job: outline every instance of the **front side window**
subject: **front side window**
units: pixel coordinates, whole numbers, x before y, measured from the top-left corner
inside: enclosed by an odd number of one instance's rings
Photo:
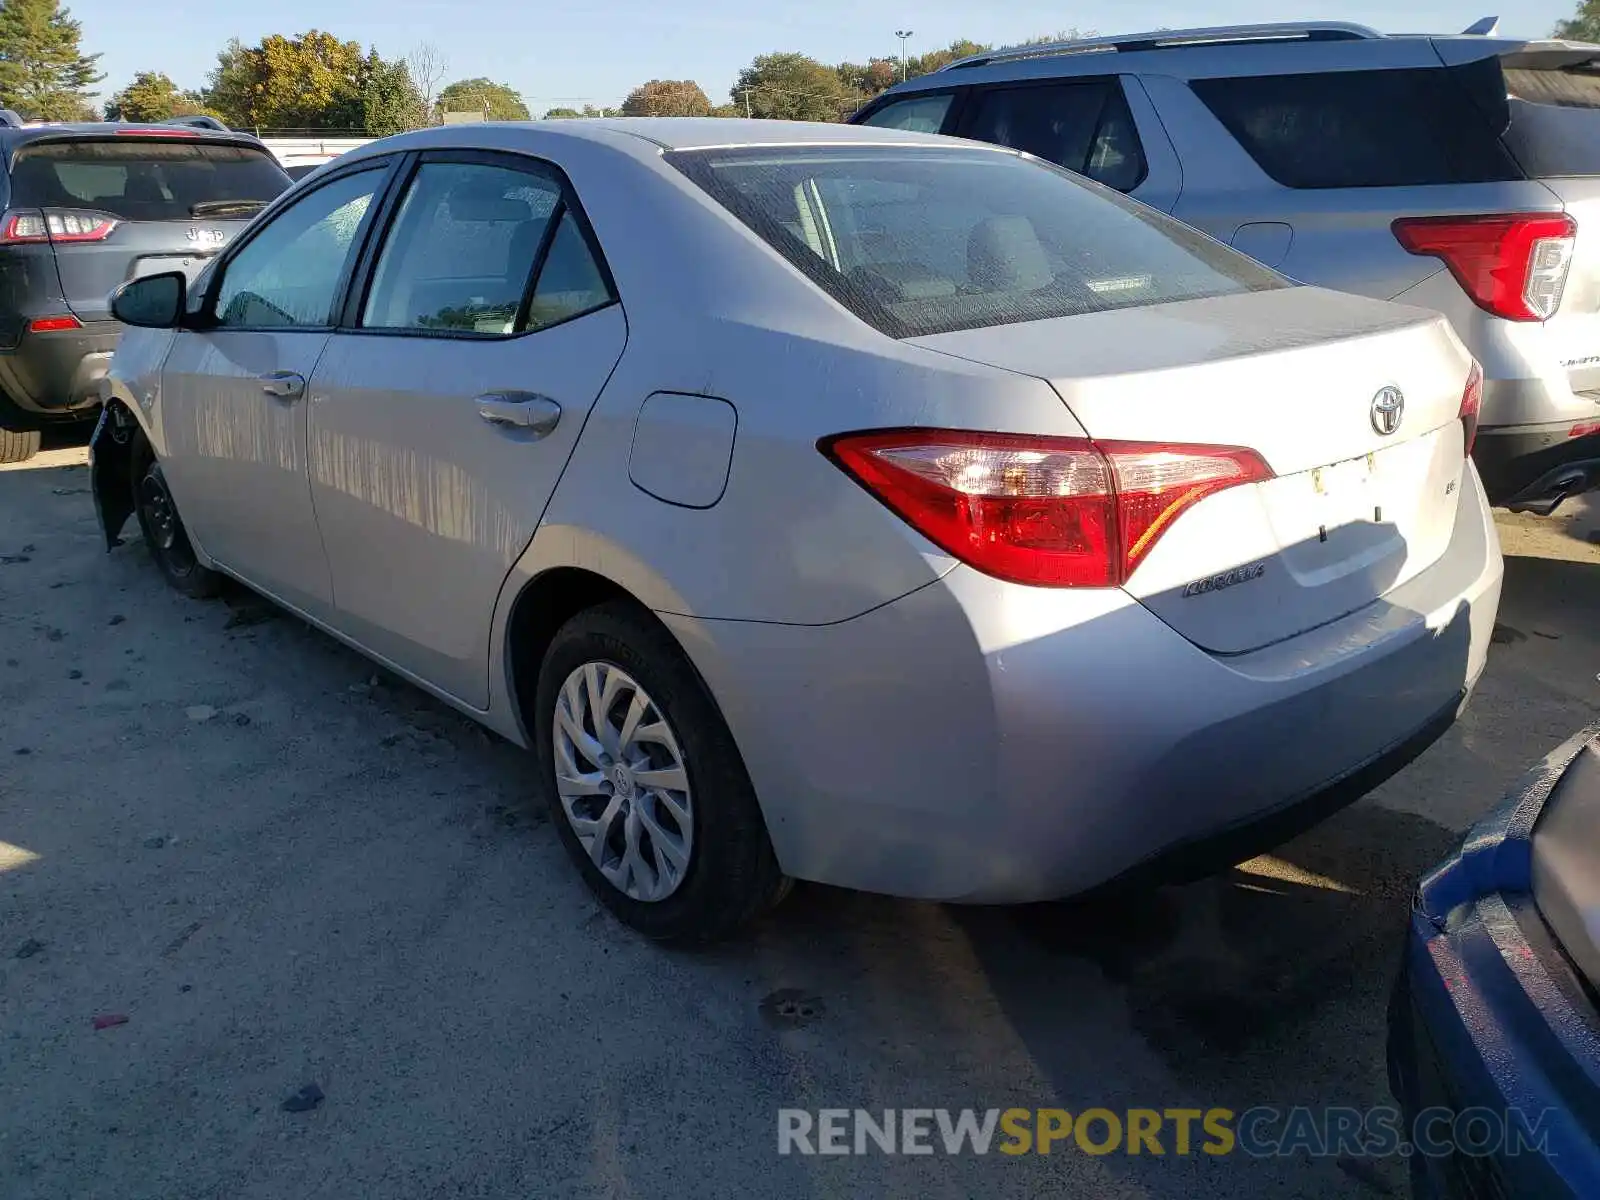
[[[1288,187],[1306,189],[1433,185],[1510,181],[1522,176],[1499,138],[1506,125],[1506,92],[1497,61],[1460,67],[1339,72],[1192,80],[1191,88],[1270,178]]]
[[[867,116],[860,124],[884,128],[929,133],[940,133],[953,99],[953,92],[917,97],[888,104]]]
[[[378,262],[361,318],[362,327],[456,334],[502,336],[559,322],[610,303],[611,295],[575,215],[567,208],[560,183],[551,175],[484,163],[424,162],[410,185]]]
[[[1130,110],[1120,88],[1112,82],[1094,82],[986,89],[974,95],[964,121],[963,136],[1020,150],[1123,191],[1130,191],[1144,179],[1145,163]]]
[[[798,147],[680,152],[668,158],[837,301],[886,334],[904,337],[1286,286],[1285,279],[1169,217],[1053,167],[997,150],[866,146],[842,148]]]
[[[333,308],[362,223],[387,174],[385,169],[370,169],[343,177],[320,187],[278,214],[225,265],[214,304],[217,326],[237,328],[314,328],[332,325]]]

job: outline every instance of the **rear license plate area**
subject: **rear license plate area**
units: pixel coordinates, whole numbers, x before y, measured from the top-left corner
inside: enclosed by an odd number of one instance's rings
[[[128,276],[129,281],[169,272],[180,271],[191,281],[210,259],[211,255],[152,255],[138,258],[134,260]]]

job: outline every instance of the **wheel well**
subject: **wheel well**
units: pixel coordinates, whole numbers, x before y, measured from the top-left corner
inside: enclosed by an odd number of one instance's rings
[[[611,580],[582,568],[564,567],[545,571],[526,585],[515,602],[509,620],[506,642],[513,698],[530,734],[539,670],[548,647],[562,625],[582,611],[610,601],[623,600],[636,604],[643,613],[650,611],[626,590]]]

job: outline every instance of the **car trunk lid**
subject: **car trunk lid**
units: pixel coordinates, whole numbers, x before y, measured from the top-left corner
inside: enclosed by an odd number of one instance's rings
[[[1470,360],[1442,318],[1420,310],[1309,288],[1293,288],[975,329],[911,339],[917,345],[1046,379],[1095,441],[1244,447],[1262,456],[1274,478],[1220,491],[1191,506],[1158,540],[1126,583],[1128,591],[1190,641],[1214,653],[1240,653],[1287,638],[1365,607],[1435,563],[1450,541],[1464,469],[1464,432],[1458,417]]]

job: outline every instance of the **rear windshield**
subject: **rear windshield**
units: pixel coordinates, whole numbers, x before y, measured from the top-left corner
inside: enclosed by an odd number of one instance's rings
[[[1003,151],[900,147],[742,149],[674,153],[669,159],[822,288],[868,323],[893,337],[913,336],[1287,286],[1288,281],[1188,227],[1087,180],[1029,158]]]
[[[1306,189],[1409,186],[1510,181],[1524,177],[1500,140],[1507,123],[1505,88],[1497,59],[1460,67],[1320,73],[1192,80],[1191,87],[1269,177],[1288,187]]]
[[[271,201],[288,186],[288,179],[271,156],[249,147],[200,143],[186,139],[158,142],[121,139],[114,141],[42,142],[22,147],[12,165],[12,205],[19,207],[90,208],[130,221],[187,220],[196,215],[194,206],[217,201]]]
[[[1506,68],[1505,77],[1512,119],[1506,136],[1507,145],[1525,171],[1532,177],[1600,176],[1600,69],[1584,64],[1551,69]]]

